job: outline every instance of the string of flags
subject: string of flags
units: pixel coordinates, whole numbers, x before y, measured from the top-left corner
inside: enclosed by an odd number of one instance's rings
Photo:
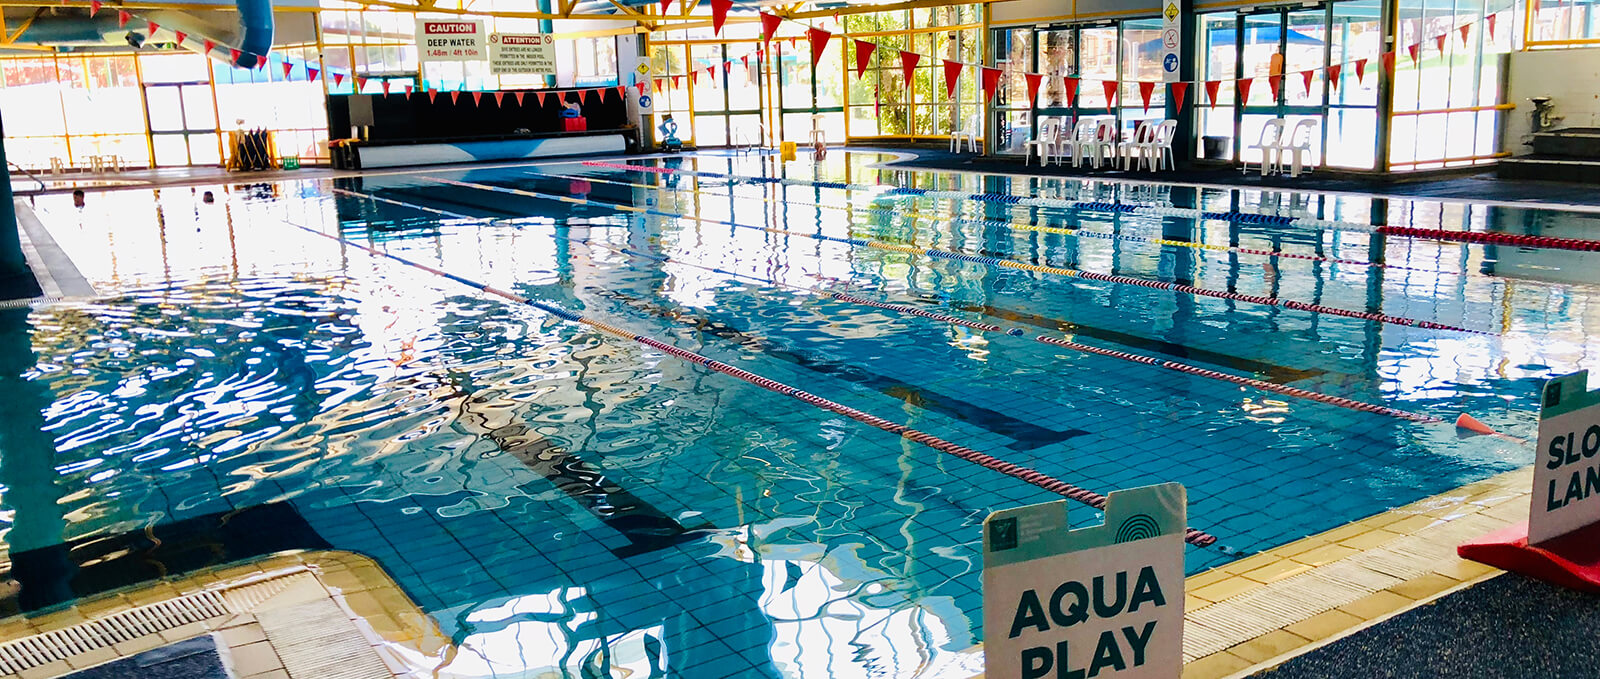
[[[1211,107],[1216,107],[1221,84],[1231,80],[1245,101],[1258,77],[1167,82],[1157,81],[1087,79],[1022,71],[1029,103],[1035,102],[1046,77],[1060,78],[1065,87],[1066,105],[1072,107],[1084,82],[1101,82],[1107,106],[1112,106],[1125,83],[1136,87],[1146,111],[1158,85],[1167,85],[1169,95],[1182,108],[1191,85],[1200,85]],[[862,78],[875,55],[895,52],[906,83],[910,82],[917,66],[923,62],[924,55],[878,44],[842,33],[837,34],[815,26],[806,26],[804,34],[815,67],[835,37],[853,42],[856,77]],[[688,72],[691,87],[697,85],[702,70],[714,85],[718,66],[728,76],[736,60],[748,71],[752,55],[760,62],[785,19],[769,12],[759,13],[763,38],[753,52]],[[1017,71],[939,58],[947,95],[953,97],[962,74],[975,68],[986,101],[994,99],[1003,75]],[[1331,87],[1337,89],[1346,67],[1352,68],[1358,81],[1363,83],[1371,57],[1296,71],[1305,92],[1309,94],[1316,75],[1324,71]],[[1468,44],[1476,19],[1425,39],[1412,42],[1404,50],[1414,65],[1420,62],[1422,46],[1430,41],[1438,53],[1444,54],[1450,33],[1458,33],[1462,44]],[[245,55],[256,57],[254,69],[266,69],[271,55],[249,53],[205,38],[201,46],[206,55],[217,49],[227,49],[230,63],[237,66]],[[642,96],[651,85],[658,92],[680,87],[683,74],[665,74],[649,82],[630,75],[633,85]],[[733,4],[732,0],[711,0],[713,32],[719,36]],[[592,94],[603,101],[609,90],[623,96],[628,86],[618,85],[577,90],[581,104]],[[416,88],[412,84],[380,79],[380,90],[385,97],[396,92],[410,97]],[[365,93],[369,78],[330,71],[326,74],[337,88],[347,76],[353,78],[356,93]],[[1387,77],[1393,77],[1399,50],[1389,50],[1378,55],[1377,60]],[[1274,99],[1278,97],[1287,74],[1272,74],[1265,77]],[[1484,29],[1493,41],[1499,12],[1483,16]],[[308,81],[315,81],[324,69],[302,61]],[[118,9],[119,27],[124,27],[137,17],[125,9]],[[279,63],[287,80],[295,65],[284,56]],[[103,0],[89,0],[90,16],[96,15],[104,6]],[[152,36],[163,28],[154,20],[146,19],[147,34]],[[182,45],[190,38],[184,31],[172,29],[176,44]],[[788,36],[790,46],[797,49],[800,36]],[[483,91],[473,91],[473,104],[481,102]],[[452,102],[457,100],[465,87],[451,91]],[[503,103],[504,92],[494,92],[496,105]],[[438,89],[427,88],[430,101],[437,97]],[[672,0],[661,0],[663,13]],[[522,92],[514,92],[520,105]]]
[[[1135,86],[1147,111],[1157,86],[1166,85],[1172,98],[1181,109],[1192,85],[1198,85],[1205,93],[1210,106],[1215,107],[1222,82],[1232,81],[1245,101],[1257,80],[1265,80],[1276,101],[1289,74],[1272,74],[1267,76],[1167,82],[1159,81],[1086,79],[1071,76],[1054,76],[1041,73],[1021,72],[1026,84],[1028,102],[1035,102],[1046,78],[1060,78],[1066,90],[1066,106],[1073,106],[1080,88],[1089,82],[1101,82],[1107,106],[1113,105],[1123,85]],[[915,69],[926,58],[922,54],[883,46],[842,33],[837,34],[815,26],[806,26],[804,36],[810,49],[812,66],[816,67],[833,38],[848,39],[854,48],[855,70],[858,79],[863,77],[874,56],[890,52],[897,53],[905,82],[910,83]],[[947,96],[954,97],[961,75],[970,70],[976,71],[986,101],[993,99],[1004,74],[1018,71],[940,59]],[[1353,71],[1359,83],[1364,81],[1371,57],[1294,72],[1308,96],[1317,73],[1325,73],[1330,85],[1336,91],[1347,66]],[[1472,28],[1479,20],[1473,20],[1433,36],[1410,43],[1404,51],[1414,65],[1420,63],[1422,46],[1431,42],[1439,54],[1444,54],[1450,33],[1458,33],[1463,46],[1469,43]],[[754,51],[739,58],[748,70],[751,54],[761,60],[785,18],[768,12],[760,12],[762,39]],[[714,34],[719,36],[732,0],[712,0]],[[1377,55],[1377,60],[1387,77],[1394,77],[1398,50],[1391,50]],[[654,86],[659,93],[667,86],[679,88],[681,73],[655,77]],[[1490,41],[1494,39],[1499,12],[1486,14],[1482,19]],[[688,71],[691,86],[696,85],[699,72],[714,77],[718,64]],[[729,58],[720,64],[726,74],[735,61]],[[786,38],[792,47],[797,47],[800,35]],[[671,0],[662,0],[663,12]]]

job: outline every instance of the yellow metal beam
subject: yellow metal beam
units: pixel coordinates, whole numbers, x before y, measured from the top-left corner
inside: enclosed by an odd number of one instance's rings
[[[649,18],[615,0],[607,0],[625,16],[633,19],[640,25],[649,30],[653,30],[657,24]]]
[[[45,9],[42,7],[37,10],[21,24],[15,32],[9,33],[5,30],[4,25],[0,23],[0,38],[3,38],[3,44],[7,46],[13,45],[18,38],[29,28],[35,20],[45,12]]]

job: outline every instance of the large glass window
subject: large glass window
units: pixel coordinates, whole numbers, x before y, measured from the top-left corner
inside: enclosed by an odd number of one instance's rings
[[[853,42],[847,47],[844,64],[848,70],[849,132],[850,137],[929,137],[944,136],[981,123],[981,95],[977,72],[969,66],[981,61],[976,9],[967,5],[845,16],[845,29],[852,35],[879,45],[863,77],[856,78]],[[967,65],[960,74],[953,96],[947,87],[942,63],[947,60]],[[905,78],[897,53],[903,49],[921,56],[909,82]]]
[[[1463,23],[1474,23],[1485,14],[1487,0],[1457,0],[1453,5],[1421,0],[1400,0],[1396,20],[1396,43],[1400,49],[1394,81],[1394,109],[1391,127],[1389,158],[1391,169],[1403,170],[1465,165],[1486,161],[1497,151],[1499,61],[1491,55],[1495,50],[1484,31],[1469,31],[1465,44],[1455,29]],[[1418,44],[1418,59],[1412,60],[1407,46]],[[1435,36],[1446,35],[1441,51]]]

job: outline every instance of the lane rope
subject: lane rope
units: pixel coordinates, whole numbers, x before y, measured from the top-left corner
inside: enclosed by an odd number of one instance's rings
[[[705,223],[758,230],[770,233],[840,243],[848,245],[981,264],[990,266],[1106,282],[1263,305],[1410,327],[1492,336],[1498,333],[1373,312],[1358,311],[1278,298],[1207,289],[1173,282],[1148,280],[1113,274],[1106,274],[1053,266],[1032,264],[956,251],[915,247],[897,243],[799,232],[667,212],[653,208],[612,203],[436,177],[422,176],[418,178],[443,184],[533,198],[585,205],[676,219],[691,219]]]
[[[730,184],[728,196],[734,199],[760,201],[768,203],[871,214],[892,218],[917,218],[932,221],[1062,235],[1069,237],[1127,241],[1216,252],[1227,252],[1356,266],[1412,271],[1431,274],[1464,275],[1459,272],[1430,269],[1385,263],[1243,247],[1208,244],[1199,242],[1147,237],[1118,233],[1107,233],[1078,228],[1049,227],[998,219],[931,214],[915,210],[817,204],[793,199],[762,196],[741,196],[734,193]],[[577,180],[651,190],[688,192],[701,190],[643,184],[589,176],[564,175],[525,171],[522,174],[540,178]]]
[[[1377,414],[1423,424],[1444,423],[1445,419],[1313,391],[1139,354],[1103,348],[1045,335],[1037,335],[1035,341],[1082,352],[1167,369],[1356,411]],[[870,300],[821,288],[810,288],[649,253],[593,242],[588,238],[562,237],[571,242],[588,247],[664,263],[670,263],[831,298],[846,303],[925,318],[984,332],[996,332],[1016,337],[1025,336],[1020,328],[1009,329],[996,324],[979,322],[899,304]],[[500,221],[490,218],[477,218],[363,193],[333,189],[344,194],[447,216],[469,219],[485,223]]]
[[[1017,479],[1034,486],[1101,510],[1105,508],[1106,496],[1053,477],[1033,469],[1010,463],[972,449],[879,417],[690,351],[573,312],[554,304],[526,297],[500,289],[334,235],[291,222],[284,222],[296,228],[429,273],[513,302],[532,307],[566,321],[590,327],[611,335],[641,344],[765,389],[857,421],[966,461]],[[1217,543],[1217,537],[1193,528],[1185,528],[1185,541],[1198,547],[1206,547]]]
[[[657,174],[684,174],[755,183],[769,183],[857,191],[869,191],[893,195],[910,195],[951,200],[968,200],[1022,206],[1097,210],[1147,216],[1218,220],[1240,223],[1325,228],[1448,242],[1512,245],[1523,247],[1585,251],[1600,251],[1600,240],[1569,238],[1379,225],[1242,211],[1218,211],[1101,201],[1077,201],[1040,197],[1028,197],[988,192],[967,192],[895,187],[886,190],[880,186],[787,178],[746,176],[703,170],[692,170],[585,160],[584,165]]]

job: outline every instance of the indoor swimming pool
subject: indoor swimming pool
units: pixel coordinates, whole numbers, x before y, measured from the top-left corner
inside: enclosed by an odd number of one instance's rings
[[[4,525],[22,610],[40,610],[143,577],[290,549],[335,548],[375,558],[462,651],[439,661],[442,676],[943,677],[981,672],[980,524],[992,510],[1068,497],[1073,525],[1097,523],[1094,498],[1118,489],[1176,480],[1188,487],[1191,574],[1530,463],[1538,393],[1548,376],[1598,367],[1600,315],[1588,315],[1600,277],[1575,251],[1427,237],[1466,232],[1580,238],[1600,215],[1559,209],[1296,192],[895,169],[887,154],[837,151],[816,163],[758,155],[710,154],[395,173],[257,184],[93,192],[81,210],[65,195],[38,198],[39,218],[101,296],[0,312]],[[1465,412],[1509,436],[1463,436],[1452,423]],[[158,547],[161,563],[131,555]]]

